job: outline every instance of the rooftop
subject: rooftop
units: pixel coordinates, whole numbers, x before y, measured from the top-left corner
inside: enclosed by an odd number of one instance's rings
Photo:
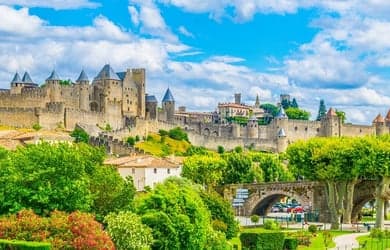
[[[119,76],[117,75],[109,64],[106,64],[95,78],[97,80],[102,79],[119,80],[120,80]]]
[[[166,90],[166,92],[163,98],[162,102],[174,102],[174,99],[172,94],[169,88]]]

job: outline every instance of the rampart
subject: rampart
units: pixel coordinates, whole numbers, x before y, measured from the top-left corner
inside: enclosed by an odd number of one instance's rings
[[[0,124],[9,126],[18,127],[31,127],[35,124],[39,124],[38,110],[35,108],[24,108],[4,107],[0,107]]]

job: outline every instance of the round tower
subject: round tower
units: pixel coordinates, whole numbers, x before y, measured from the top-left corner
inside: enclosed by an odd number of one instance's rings
[[[145,117],[148,119],[152,120],[156,120],[157,118],[157,105],[158,103],[156,98],[154,95],[150,95],[146,94],[145,99],[146,106]]]
[[[84,70],[82,70],[76,82],[78,84],[79,88],[79,109],[82,110],[86,111],[90,110],[89,105],[89,80],[87,75]]]
[[[174,121],[175,105],[175,101],[171,92],[169,88],[168,88],[163,98],[162,103],[162,108],[165,115],[165,120],[168,122],[172,122]]]
[[[379,136],[385,134],[386,127],[385,125],[385,121],[381,114],[378,114],[376,118],[374,119],[373,124],[375,127],[375,131],[377,136]]]
[[[283,128],[282,128],[278,130],[276,141],[277,139],[277,151],[278,153],[286,151],[287,147],[288,147],[288,143],[286,134]]]
[[[258,121],[257,119],[254,115],[250,117],[247,124],[247,132],[248,138],[254,139],[258,138],[259,135],[258,130]]]
[[[61,92],[60,79],[58,75],[54,69],[51,74],[46,80],[46,84],[48,87],[50,91],[50,102],[60,102],[61,98]]]

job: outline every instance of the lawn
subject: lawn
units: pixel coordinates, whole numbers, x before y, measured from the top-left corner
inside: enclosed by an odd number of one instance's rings
[[[362,236],[357,238],[358,241],[360,246],[364,246],[366,247],[362,248],[359,249],[376,250],[384,250],[389,248],[390,246],[390,239],[388,238],[379,239],[377,238],[372,238],[372,237],[368,235],[366,236]]]
[[[319,231],[316,236],[311,238],[311,242],[310,246],[300,246],[299,245],[298,250],[324,250],[326,249],[324,245],[324,239],[321,231]],[[243,229],[243,232],[259,232],[270,231],[258,226],[257,228],[247,228]],[[233,247],[233,245],[238,245],[238,249],[240,250],[241,248],[241,243],[239,237],[240,236],[237,236],[229,241]],[[345,234],[352,233],[353,232],[345,231],[331,231],[332,236],[333,238],[337,236]],[[335,243],[333,241],[329,244],[328,249],[334,247],[335,247]],[[282,230],[285,232],[291,232],[294,230]]]

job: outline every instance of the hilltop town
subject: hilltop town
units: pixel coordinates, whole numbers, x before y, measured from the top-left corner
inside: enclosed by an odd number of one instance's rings
[[[334,109],[330,108],[325,115],[316,121],[289,119],[281,105],[277,113],[273,115],[261,108],[259,96],[253,105],[246,105],[241,102],[241,94],[235,94],[235,102],[227,103],[219,103],[216,112],[187,112],[185,106],[176,107],[176,102],[171,90],[167,89],[159,107],[158,101],[154,95],[146,94],[146,69],[128,69],[122,72],[117,72],[107,63],[91,81],[83,69],[75,82],[62,80],[54,69],[46,80],[44,84],[40,86],[34,82],[28,72],[24,73],[23,77],[16,73],[10,83],[10,89],[0,91],[0,125],[19,127],[32,127],[37,126],[48,129],[62,128],[71,131],[77,126],[85,129],[96,137],[103,135],[98,132],[93,132],[95,127],[105,131],[104,135],[118,142],[131,135],[147,136],[151,132],[156,132],[160,129],[168,129],[180,126],[188,132],[191,142],[195,145],[216,149],[219,145],[223,145],[228,149],[240,146],[273,152],[283,152],[287,146],[297,140],[315,137],[346,136],[380,135],[389,133],[390,125],[390,111],[385,118],[379,115],[373,120],[372,125],[345,124],[337,115]],[[281,95],[281,102],[290,100],[288,95]],[[244,122],[232,122],[232,118],[244,118]],[[264,123],[265,118],[268,122]]]

